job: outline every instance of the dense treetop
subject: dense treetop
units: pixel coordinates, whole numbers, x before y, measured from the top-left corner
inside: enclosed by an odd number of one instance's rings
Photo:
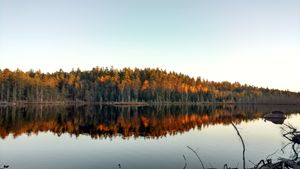
[[[215,82],[201,79],[200,77],[194,78],[188,76],[180,73],[168,72],[164,70],[147,68],[143,69],[136,69],[125,68],[120,70],[112,68],[102,68],[96,67],[89,71],[73,70],[69,72],[65,72],[62,70],[52,73],[43,73],[40,71],[32,71],[24,72],[20,70],[12,71],[8,69],[0,70],[0,102],[46,102],[69,101],[106,102],[191,102],[195,103],[206,102],[229,102],[252,103],[300,103],[300,94],[293,92],[243,85],[237,82],[233,83],[227,82]]]

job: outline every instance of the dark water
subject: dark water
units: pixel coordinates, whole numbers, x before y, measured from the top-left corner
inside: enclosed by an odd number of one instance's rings
[[[187,168],[202,168],[197,158],[186,146],[190,146],[196,150],[206,167],[223,168],[224,163],[234,167],[242,168],[242,144],[230,122],[234,122],[238,128],[245,142],[246,148],[246,166],[252,166],[251,162],[257,163],[260,159],[264,159],[270,154],[276,152],[271,158],[275,161],[279,156],[288,158],[294,155],[290,145],[282,151],[279,150],[289,141],[282,136],[285,129],[283,125],[263,120],[263,115],[274,110],[284,111],[287,116],[284,124],[291,124],[300,130],[300,108],[296,106],[212,106],[190,107],[175,106],[147,107],[115,107],[103,106],[61,107],[36,106],[32,107],[12,108],[0,107],[0,167],[4,164],[8,164],[13,169],[115,169],[119,168],[130,169],[153,169],[157,168],[164,169],[182,169],[185,163],[183,158],[184,154],[187,160]]]

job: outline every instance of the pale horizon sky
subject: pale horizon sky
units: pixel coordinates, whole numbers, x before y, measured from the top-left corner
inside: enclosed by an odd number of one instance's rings
[[[78,67],[82,70],[89,70],[96,66],[120,68],[127,67],[150,68],[159,68],[186,74],[195,77],[200,76],[211,81],[227,81],[258,86],[294,91],[300,91],[300,29],[300,0],[294,0],[165,0],[154,0],[148,1],[132,0],[6,0],[0,0],[0,69],[8,68],[14,70],[18,68],[25,71],[32,69],[47,72],[53,72],[62,68],[65,72]]]

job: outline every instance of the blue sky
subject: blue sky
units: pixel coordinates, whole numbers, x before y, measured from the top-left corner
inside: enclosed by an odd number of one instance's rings
[[[288,89],[294,91],[300,91],[300,0],[294,0],[157,0],[146,1],[140,0],[20,0],[0,0],[0,68],[20,69],[25,70],[33,69],[52,72],[61,68],[67,71],[78,67],[84,70],[97,66],[121,68],[126,67],[157,67],[171,71],[181,72],[193,76],[200,76],[210,80],[219,81],[227,80],[231,82],[237,81],[244,83],[271,88]]]

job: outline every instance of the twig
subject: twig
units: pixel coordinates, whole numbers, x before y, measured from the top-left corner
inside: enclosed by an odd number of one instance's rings
[[[281,151],[279,149],[277,150],[271,154],[270,154],[265,158],[266,160],[273,156],[275,154],[279,151]]]
[[[266,161],[262,160],[256,165],[255,164],[255,169],[257,169],[262,162],[263,166],[265,165],[265,162]]]
[[[201,159],[198,154],[195,150],[188,146],[186,147],[191,150],[197,157],[201,164],[203,169],[205,169],[204,165]]]
[[[284,125],[295,132],[297,131],[295,127],[294,127],[290,124],[282,124]]]
[[[283,150],[289,145],[293,143],[291,142],[287,144],[281,148],[282,153],[284,153],[284,151]]]
[[[288,135],[293,135],[293,132],[290,132],[283,134],[284,137],[290,141],[292,142],[294,141],[287,136]]]
[[[256,166],[256,164],[250,160],[248,160],[252,165]]]
[[[185,164],[183,168],[184,169],[186,169],[187,165],[186,158],[184,154],[183,156],[185,163]]]
[[[231,122],[232,125],[236,131],[238,136],[239,136],[240,139],[242,143],[243,149],[243,169],[247,168],[245,166],[245,146],[242,136],[241,137],[240,133],[237,128],[233,122]]]
[[[294,150],[295,156],[294,160],[296,161],[298,158],[298,153],[295,148],[296,143],[294,143],[292,147],[293,152]]]

